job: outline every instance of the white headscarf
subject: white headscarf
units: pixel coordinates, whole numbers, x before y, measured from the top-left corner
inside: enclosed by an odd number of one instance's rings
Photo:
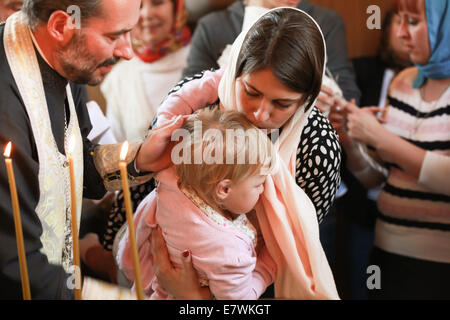
[[[243,111],[237,109],[236,96],[236,67],[238,58],[245,38],[248,32],[255,23],[263,16],[275,10],[286,9],[295,10],[311,19],[316,25],[322,36],[324,47],[326,53],[326,44],[321,29],[315,20],[305,12],[297,8],[285,7],[276,8],[271,10],[259,7],[250,6],[246,8],[243,29],[241,33],[232,45],[227,60],[225,71],[219,85],[219,98],[225,109],[232,110]],[[299,107],[296,112],[284,126],[281,134],[279,138],[280,147],[279,154],[288,166],[290,161],[295,167],[295,159],[291,159],[296,153],[301,134],[311,112],[312,108],[306,111],[304,110],[308,103],[306,101],[305,104]],[[323,73],[323,79],[330,79],[326,77],[324,68]],[[324,66],[326,65],[326,58],[325,56]]]
[[[294,179],[295,173],[296,155],[302,131],[313,108],[305,112],[306,102],[296,112],[283,128],[278,145],[279,170],[268,177],[265,184],[265,190],[255,208],[267,248],[277,264],[277,276],[275,282],[275,297],[287,299],[339,299],[331,270],[320,242],[318,223],[315,208],[311,201],[301,188],[296,184]],[[243,32],[239,35],[232,46],[224,74],[219,85],[219,98],[225,109],[230,110],[238,110],[236,100],[236,66],[241,47],[250,27],[244,26]],[[246,15],[255,15],[246,17],[247,23],[252,20],[257,24],[262,13],[260,8],[256,10],[246,10]],[[276,10],[296,10],[300,14],[305,15],[314,22],[321,33],[325,48],[325,41],[319,25],[306,13],[296,8],[277,8],[264,13],[268,14]],[[325,60],[323,74],[325,78]]]

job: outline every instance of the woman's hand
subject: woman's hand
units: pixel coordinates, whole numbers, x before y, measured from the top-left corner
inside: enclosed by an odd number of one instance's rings
[[[325,85],[321,85],[321,90],[317,99],[315,106],[326,116],[330,113],[331,105],[332,107],[335,103],[335,99],[333,91],[328,87]]]
[[[350,138],[360,142],[377,148],[379,142],[384,139],[384,135],[388,131],[380,124],[384,121],[376,117],[376,114],[382,111],[377,107],[372,107],[358,108],[354,103],[348,103],[345,107],[347,122],[347,133]]]
[[[153,260],[153,267],[159,283],[165,290],[177,299],[184,300],[207,300],[211,299],[211,294],[208,287],[204,288],[200,287],[199,281],[195,270],[192,264],[191,253],[187,250],[183,253],[182,258],[183,264],[181,269],[173,267],[170,261],[166,245],[159,226],[152,232],[151,239],[151,245]]]
[[[345,147],[350,146],[352,142],[346,131],[346,123],[345,106],[348,102],[343,99],[337,99],[331,109],[328,117],[331,124],[338,134],[340,143]],[[355,99],[352,99],[352,103],[354,103]]]
[[[172,120],[150,131],[148,136],[142,145],[136,157],[136,166],[138,170],[146,172],[155,172],[160,171],[170,166],[171,162],[170,155],[171,157],[171,151],[173,144],[171,140],[172,133],[176,130],[182,127],[187,116],[180,116],[172,118]]]

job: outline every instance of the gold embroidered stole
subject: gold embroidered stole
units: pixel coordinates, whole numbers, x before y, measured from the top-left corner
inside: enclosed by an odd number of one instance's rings
[[[47,257],[50,263],[63,266],[66,272],[71,272],[73,263],[72,250],[70,188],[69,170],[66,157],[59,152],[52,130],[41,74],[31,36],[31,32],[26,23],[24,13],[18,12],[11,16],[5,25],[4,43],[7,59],[29,117],[38,152],[39,164],[39,180],[40,196],[36,211],[43,228],[41,239],[43,246],[41,250]],[[70,121],[66,130],[64,143],[65,155],[69,154],[69,141],[74,140],[74,145],[71,155],[73,155],[76,191],[78,224],[80,220],[83,185],[83,143],[70,87],[68,84],[66,88],[70,111]]]

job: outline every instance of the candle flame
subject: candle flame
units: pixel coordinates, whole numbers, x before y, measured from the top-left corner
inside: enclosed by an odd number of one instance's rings
[[[70,154],[72,154],[74,150],[75,146],[75,137],[73,136],[72,135],[69,141],[68,150],[69,155]]]
[[[120,158],[121,161],[125,161],[126,159],[126,158],[128,151],[128,143],[126,140],[123,144],[123,145],[121,149]]]
[[[9,158],[11,153],[12,145],[12,144],[13,143],[9,142],[6,147],[4,153],[4,157]]]

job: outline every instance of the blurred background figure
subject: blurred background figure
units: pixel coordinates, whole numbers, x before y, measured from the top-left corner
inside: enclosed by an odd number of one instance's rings
[[[389,85],[394,77],[403,69],[412,65],[409,58],[409,52],[403,41],[398,35],[399,29],[401,26],[401,17],[396,13],[392,11],[387,11],[382,28],[382,38],[379,46],[378,53],[375,57],[366,57],[356,58],[352,60],[354,67],[358,86],[362,94],[360,102],[360,106],[373,106],[378,105],[381,109],[385,106]]]
[[[133,47],[136,57],[129,61],[122,61],[116,66],[101,85],[101,89],[107,103],[106,115],[111,124],[113,132],[118,141],[138,141],[144,138],[160,104],[172,87],[179,81],[189,53],[191,33],[186,24],[188,16],[183,0],[142,0],[140,20],[131,35]]]
[[[188,16],[183,0],[142,0],[139,22],[131,34],[132,41],[135,57],[129,61],[122,61],[117,64],[101,85],[101,90],[106,102],[106,116],[110,124],[112,132],[118,142],[125,141],[140,141],[144,139],[159,106],[170,90],[179,80],[187,59],[191,34],[186,24]],[[113,207],[113,211],[107,221],[103,223],[101,229],[91,226],[96,232],[87,234],[80,242],[81,258],[89,270],[100,277],[116,282],[116,267],[111,252],[115,235],[124,222],[125,215],[121,216],[115,211],[120,210],[122,206],[116,203]],[[103,245],[99,243],[99,234]]]
[[[361,109],[351,103],[345,105],[345,123],[340,122],[337,115],[333,120],[340,133],[341,142],[347,153],[347,166],[358,180],[368,188],[384,184],[377,201],[379,212],[375,223],[374,242],[369,264],[378,267],[379,284],[378,289],[369,291],[369,299],[450,299],[450,203],[450,183],[448,177],[450,170],[450,56],[450,8],[448,0],[396,0],[396,8],[402,20],[397,35],[404,43],[414,67],[405,69],[395,77],[389,88],[387,108],[382,119],[375,116],[382,111],[379,107]],[[373,159],[387,168],[387,174],[381,174],[375,164],[363,156],[356,142],[368,146]]]
[[[348,193],[338,202],[340,225],[337,237],[343,244],[344,250],[338,261],[341,270],[346,270],[341,276],[343,280],[343,298],[352,299],[367,299],[367,289],[366,285],[369,256],[372,247],[375,222],[378,212],[376,204],[380,188],[368,190],[343,166],[342,177],[348,188]],[[383,32],[377,55],[357,58],[352,60],[354,67],[358,86],[361,91],[360,105],[363,107],[368,106],[378,106],[383,109],[386,105],[389,86],[395,76],[405,68],[411,66],[407,49],[402,39],[397,36],[401,23],[401,17],[392,11],[388,11],[384,19],[382,28]]]
[[[22,6],[23,2],[23,0],[0,0],[0,22],[5,21],[11,15],[15,12],[20,10]]]

